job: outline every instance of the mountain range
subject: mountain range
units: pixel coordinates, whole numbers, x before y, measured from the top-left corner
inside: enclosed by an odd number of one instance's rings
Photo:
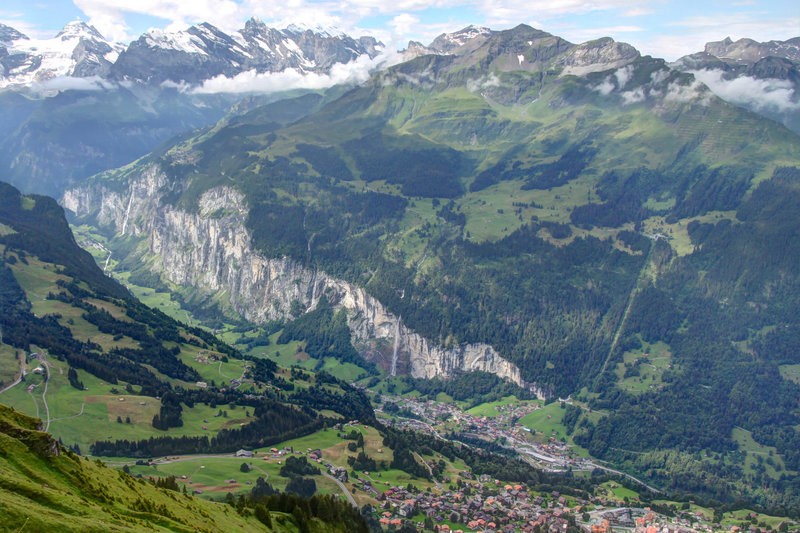
[[[577,45],[526,25],[503,31],[472,27],[439,37],[427,46],[411,42],[403,62],[374,72],[364,84],[246,100],[203,129],[185,131],[139,159],[68,187],[61,198],[84,245],[110,251],[107,268],[134,284],[174,293],[184,307],[221,332],[239,327],[284,328],[285,340],[314,339],[305,348],[384,377],[451,378],[476,370],[495,374],[548,401],[563,398],[582,404],[569,437],[589,454],[622,467],[665,489],[687,491],[726,502],[739,495],[767,506],[796,506],[800,480],[797,325],[800,280],[797,218],[800,142],[791,117],[764,106],[764,98],[736,99],[749,86],[789,113],[798,107],[796,41],[757,43],[750,41],[710,43],[705,52],[670,64],[607,38]],[[246,38],[227,40],[203,25],[169,40],[177,71],[192,64],[209,68],[204,73],[171,77],[158,65],[135,79],[156,81],[184,99],[179,83],[199,85],[213,75],[236,76],[229,57],[243,57]],[[738,450],[741,431],[777,453],[770,466],[753,467]],[[200,43],[227,43],[218,59],[183,62]],[[141,38],[120,54],[159,51],[159,36]]]
[[[794,348],[798,280],[796,234],[798,136],[783,125],[723,100],[692,75],[607,38],[578,45],[523,25],[499,32],[470,28],[412,52],[417,57],[375,73],[367,83],[319,106],[320,95],[289,99],[225,119],[206,132],[178,140],[156,153],[67,190],[62,201],[135,278],[176,287],[189,307],[221,324],[243,319],[256,324],[289,321],[304,313],[311,317],[321,302],[346,313],[352,341],[361,356],[390,376],[451,377],[472,369],[495,373],[546,398],[572,397],[603,414],[581,423],[573,438],[596,457],[615,462],[659,484],[704,491],[715,498],[737,491],[788,505],[797,469],[798,384],[787,373],[798,361]],[[747,472],[736,456],[735,428],[743,428],[781,455],[781,472]]]
[[[0,110],[5,118],[0,127],[0,167],[7,180],[29,192],[61,191],[70,183],[100,171],[122,165],[146,153],[171,136],[218,121],[248,92],[259,95],[261,104],[276,99],[283,89],[324,88],[337,83],[350,84],[363,81],[369,72],[381,68],[384,46],[372,37],[352,38],[343,34],[297,28],[274,29],[253,18],[241,30],[228,34],[206,22],[177,32],[150,31],[127,45],[105,40],[94,27],[81,22],[71,22],[53,39],[33,40],[11,27],[0,25],[0,99]],[[726,100],[800,131],[797,46],[795,41],[760,43],[746,41],[710,43],[705,52],[684,57],[670,65],[673,69],[692,74]],[[553,36],[562,55],[552,64],[564,75],[582,76],[600,70],[622,66],[640,56],[633,47],[607,38],[576,45]],[[462,54],[496,33],[490,29],[471,26],[460,31],[439,36],[428,47],[412,41],[400,57],[408,59],[421,55]],[[534,57],[525,62],[512,58],[504,68],[535,69],[541,66]]]
[[[346,64],[365,72],[384,47],[371,37],[353,38],[297,28],[275,30],[252,18],[241,31],[229,35],[209,24],[201,24],[180,32],[169,33],[153,30],[126,46],[105,40],[94,28],[82,22],[70,22],[54,39],[34,40],[11,28],[0,24],[0,112],[5,117],[0,126],[0,169],[7,180],[29,192],[61,191],[72,181],[126,163],[149,152],[171,136],[216,122],[241,100],[238,76],[267,76],[272,73],[292,73],[291,80],[303,80],[305,75],[315,75],[327,87],[326,77],[333,75],[342,84],[349,80]],[[263,95],[253,98],[264,104],[275,96]],[[200,91],[205,81],[213,84],[208,92]]]
[[[282,30],[270,28],[257,19],[250,19],[240,31],[230,35],[207,23],[192,26],[185,31],[167,32],[153,29],[127,45],[107,41],[95,28],[82,22],[71,22],[51,40],[33,40],[8,26],[0,25],[0,87],[25,87],[37,83],[47,87],[47,82],[61,77],[157,85],[165,83],[196,85],[217,76],[233,77],[238,74],[253,70],[259,73],[296,69],[301,72],[326,73],[337,63],[348,63],[362,56],[374,58],[384,47],[372,37],[352,38],[343,34],[335,35],[292,27]]]

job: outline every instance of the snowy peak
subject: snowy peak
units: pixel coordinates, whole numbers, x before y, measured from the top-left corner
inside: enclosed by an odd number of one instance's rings
[[[123,45],[109,43],[95,28],[79,21],[69,22],[53,39],[30,39],[15,30],[6,26],[0,28],[0,38],[6,37],[11,39],[4,55],[0,56],[0,88],[19,86],[28,86],[62,76],[79,77],[106,76]]]
[[[365,55],[371,58],[377,55],[381,46],[373,37],[362,37],[357,40],[343,34],[334,36],[329,33],[296,28],[281,30],[269,27],[256,18],[251,18],[240,31],[229,34],[208,23],[199,24],[181,32],[151,31],[132,43],[120,56],[112,69],[112,77],[119,80],[125,79],[157,84],[165,81],[195,85],[219,76],[232,77],[247,71],[266,72],[280,72],[290,68],[304,72],[326,73],[336,63],[347,63]]]
[[[69,22],[53,39],[32,40],[11,27],[0,25],[0,88],[29,86],[59,77],[96,77],[114,82],[127,81],[158,85],[167,81],[179,84],[198,85],[217,76],[233,77],[244,72],[254,71],[260,74],[294,69],[301,72],[326,73],[336,64],[351,62],[365,55],[374,58],[383,47],[372,37],[352,38],[337,30],[294,27],[281,30],[269,27],[256,18],[251,18],[240,31],[229,34],[209,23],[202,23],[177,32],[151,30],[126,46],[109,42],[92,26],[80,21]]]
[[[436,53],[445,54],[450,53],[456,49],[475,39],[487,37],[495,33],[488,28],[471,25],[456,32],[441,34],[427,47]]]
[[[14,41],[21,40],[27,40],[28,37],[15,29],[9,26],[0,23],[0,44],[9,44]]]
[[[105,38],[101,35],[97,29],[81,21],[73,21],[66,24],[62,30],[56,35],[57,39],[65,40],[74,39],[85,39],[96,40],[106,42]]]

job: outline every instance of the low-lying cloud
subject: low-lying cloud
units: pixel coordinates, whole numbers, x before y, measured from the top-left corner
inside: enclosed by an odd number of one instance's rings
[[[392,65],[401,60],[399,54],[390,52],[382,54],[373,59],[363,55],[353,61],[346,63],[339,63],[332,66],[327,74],[303,72],[296,69],[289,69],[279,72],[258,73],[254,70],[244,72],[230,78],[221,75],[206,81],[199,87],[195,88],[189,91],[198,94],[231,93],[266,93],[297,89],[322,89],[341,84],[360,84],[366,82],[375,70]]]
[[[116,85],[98,76],[84,77],[60,76],[43,81],[34,83],[31,88],[38,93],[57,92],[72,90],[81,91],[96,91],[114,89]]]
[[[776,111],[780,112],[800,109],[800,105],[795,96],[794,88],[789,81],[774,79],[759,79],[747,76],[743,76],[728,80],[724,79],[724,71],[717,69],[705,69],[691,72],[695,78],[703,83],[718,96],[726,101],[758,111]]]

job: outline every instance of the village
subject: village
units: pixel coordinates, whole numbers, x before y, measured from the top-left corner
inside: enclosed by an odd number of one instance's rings
[[[459,472],[455,481],[446,476],[434,481],[436,488],[420,488],[411,483],[405,486],[395,486],[381,479],[379,472],[353,471],[325,460],[323,450],[309,448],[305,450],[282,447],[262,451],[264,459],[281,461],[290,456],[302,456],[324,468],[327,476],[336,479],[350,502],[357,505],[345,483],[355,492],[362,492],[376,501],[375,512],[382,527],[391,531],[410,526],[415,529],[448,533],[496,533],[500,532],[553,533],[708,533],[722,530],[736,533],[743,530],[737,526],[730,528],[715,527],[704,513],[690,510],[677,511],[675,516],[667,516],[648,507],[620,506],[623,501],[614,497],[586,496],[576,490],[574,495],[555,492],[536,492],[530,487],[517,483],[505,483],[487,475],[475,476],[468,470]],[[360,427],[356,420],[334,426],[342,439],[346,439],[349,431]],[[253,452],[241,450],[235,456],[247,459],[255,457]],[[611,482],[607,488],[626,490]],[[751,533],[765,531],[753,526]]]
[[[499,414],[495,416],[477,416],[461,409],[455,404],[391,395],[382,395],[382,402],[400,406],[400,411],[393,416],[386,418],[386,422],[399,428],[420,431],[438,438],[445,438],[442,434],[446,425],[451,437],[502,443],[502,446],[514,451],[533,464],[551,471],[580,470],[590,470],[597,467],[590,459],[578,456],[568,444],[552,437],[544,436],[539,439],[533,438],[534,430],[518,423],[519,419],[540,407],[532,402],[518,402],[499,405],[495,408]],[[382,413],[381,409],[375,411]]]

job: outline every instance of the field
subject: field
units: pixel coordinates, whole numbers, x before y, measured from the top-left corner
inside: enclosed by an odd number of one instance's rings
[[[500,401],[484,403],[476,406],[466,411],[468,413],[474,416],[481,416],[492,417],[501,415],[497,408],[511,404],[526,403],[529,402],[521,402],[513,395],[504,398]]]
[[[800,364],[795,364],[791,365],[780,365],[779,368],[780,373],[783,378],[794,382],[800,384]]]
[[[148,465],[130,465],[129,469],[131,474],[152,477],[176,476],[179,486],[185,486],[188,492],[201,491],[201,497],[209,499],[220,499],[228,493],[238,494],[250,491],[258,478],[266,478],[273,487],[280,490],[284,489],[289,480],[278,475],[281,467],[277,460],[264,461],[264,457],[245,458],[217,456],[183,456]],[[320,493],[336,493],[339,488],[323,476],[314,476]],[[248,464],[250,469],[244,473],[241,468],[242,463]]]
[[[777,454],[777,450],[773,447],[760,445],[752,438],[751,432],[739,427],[735,427],[732,432],[732,438],[738,443],[740,451],[746,453],[746,457],[744,467],[746,473],[753,473],[757,469],[763,468],[770,477],[777,479],[785,470],[785,466],[782,458]]]
[[[624,357],[624,363],[618,363],[615,372],[619,379],[618,387],[630,393],[637,394],[652,390],[657,390],[663,383],[661,378],[665,370],[672,368],[672,358],[669,346],[661,341],[653,344],[644,343],[641,349],[625,352]],[[637,358],[641,361],[639,368],[639,375],[625,378],[626,364],[632,365]]]
[[[176,476],[179,485],[185,485],[188,491],[201,490],[203,498],[218,499],[228,493],[236,494],[249,491],[257,478],[265,477],[274,488],[284,489],[289,479],[281,477],[279,471],[287,456],[271,452],[272,447],[255,450],[254,458],[241,458],[229,456],[184,456],[167,458],[151,465],[135,465],[129,461],[113,460],[108,463],[118,468],[127,463],[131,474],[157,477]],[[378,462],[378,471],[358,472],[358,476],[369,479],[377,489],[411,484],[424,489],[435,489],[435,484],[424,479],[417,478],[402,471],[385,468],[392,459],[392,451],[383,446],[380,434],[372,427],[358,425],[345,427],[342,431],[325,429],[306,436],[277,444],[273,448],[280,450],[290,448],[296,456],[308,456],[309,452],[318,449],[322,451],[322,462],[347,467],[347,457],[356,453],[347,450],[348,443],[353,442],[337,436],[341,432],[348,433],[354,429],[364,435],[365,453]],[[341,494],[341,489],[330,479],[320,475],[314,477],[319,493]],[[359,489],[353,478],[345,485],[360,505],[368,503],[375,504],[374,498]],[[469,469],[460,459],[448,464],[444,472],[455,482],[460,472]],[[253,467],[247,472],[241,472],[241,466],[244,461]],[[442,458],[437,455],[423,457],[427,460],[438,460]],[[323,463],[320,468],[325,471]]]
[[[563,421],[565,410],[561,408],[560,402],[553,402],[522,417],[517,424],[528,428],[534,431],[532,437],[539,441],[546,441],[552,438],[570,444],[572,450],[578,457],[589,457],[588,451],[584,448],[575,444],[571,435],[567,436]],[[603,412],[595,411],[590,412],[584,408],[581,418],[586,417],[595,424],[603,416]],[[574,405],[583,406],[577,402],[573,402]]]
[[[778,517],[755,512],[749,509],[740,509],[729,513],[725,513],[721,525],[728,526],[736,525],[749,527],[750,521],[749,519],[754,517],[756,524],[763,525],[776,531],[779,528],[780,524],[787,521],[785,517]]]
[[[0,344],[0,390],[7,384],[11,382],[18,376],[20,367],[19,366],[18,350],[6,344]]]
[[[71,386],[67,379],[68,364],[49,356],[47,360],[50,371],[46,397],[50,415],[49,431],[69,446],[77,444],[83,453],[88,453],[90,444],[96,440],[109,439],[137,440],[166,434],[196,436],[207,435],[212,436],[221,429],[252,421],[251,410],[240,407],[221,406],[213,408],[203,404],[196,404],[193,408],[184,407],[183,415],[184,425],[166,432],[154,429],[151,424],[154,415],[158,413],[160,402],[152,398],[128,393],[122,384],[110,385],[81,370],[77,370],[79,379],[88,390],[80,391]],[[46,421],[46,412],[42,397],[44,381],[41,376],[29,374],[25,381],[0,394],[0,402],[30,415],[39,417]],[[32,385],[36,386],[30,393],[25,389]]]
[[[558,440],[566,439],[567,437],[565,429],[562,423],[564,412],[557,401],[544,406],[542,409],[534,411],[523,417],[519,420],[519,424],[529,428],[535,430],[548,438],[552,437]]]
[[[597,487],[597,494],[602,495],[607,498],[617,500],[621,502],[625,501],[626,497],[629,500],[638,499],[639,495],[638,493],[621,485],[617,482],[605,482]]]

